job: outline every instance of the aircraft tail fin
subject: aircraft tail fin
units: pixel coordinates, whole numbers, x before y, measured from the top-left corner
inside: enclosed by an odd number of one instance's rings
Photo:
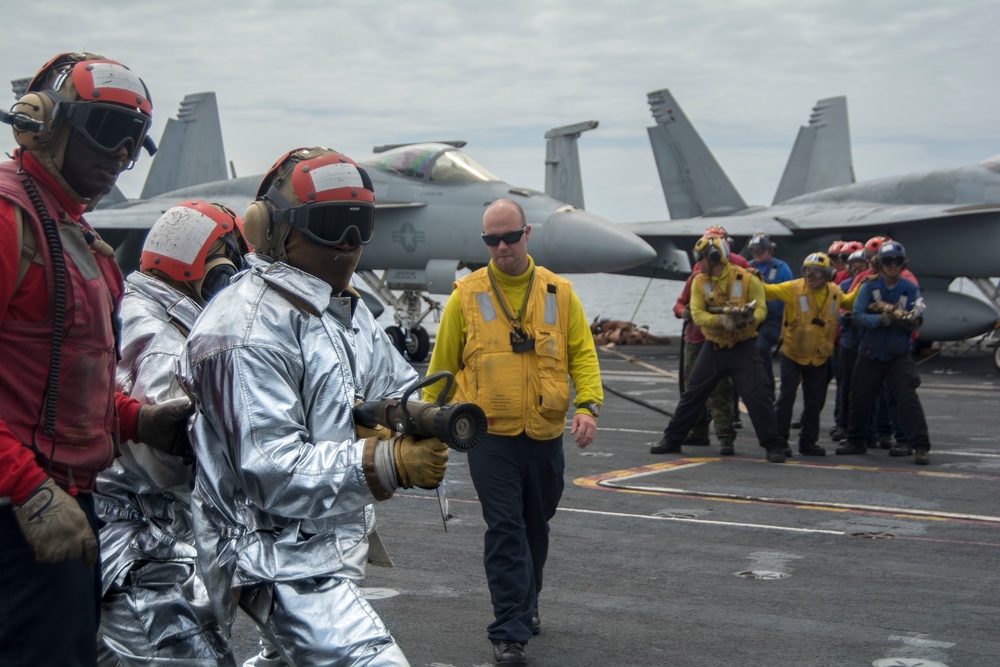
[[[577,141],[581,133],[598,127],[598,121],[592,120],[552,129],[546,132],[545,193],[552,198],[572,205],[580,209],[584,209],[584,201],[582,179]]]
[[[160,143],[160,148],[154,158],[141,195],[143,199],[152,197],[184,187],[228,179],[228,173],[216,96],[214,92],[188,94],[182,101],[176,118],[169,118]]]
[[[726,215],[747,208],[746,204],[667,88],[648,93],[648,100],[656,125],[647,129],[671,219],[681,219],[701,216]]]
[[[813,108],[808,125],[800,127],[799,132],[775,195],[773,205],[800,195],[832,187],[849,184],[855,182],[851,152],[846,97],[839,96],[819,100]]]

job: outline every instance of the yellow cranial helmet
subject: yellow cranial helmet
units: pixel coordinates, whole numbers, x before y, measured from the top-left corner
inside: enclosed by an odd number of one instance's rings
[[[820,252],[816,252],[807,256],[803,262],[802,267],[803,277],[810,271],[819,269],[827,280],[833,279],[835,270],[830,258],[827,254]]]
[[[712,263],[728,263],[729,259],[729,247],[725,240],[718,236],[702,236],[696,243],[693,250],[693,254],[695,261],[699,261],[703,258],[707,258]]]

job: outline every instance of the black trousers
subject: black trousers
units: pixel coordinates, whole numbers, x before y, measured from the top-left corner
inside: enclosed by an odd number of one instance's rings
[[[561,436],[552,440],[538,441],[524,435],[508,437],[488,434],[482,443],[467,453],[471,476],[479,498],[487,528],[484,538],[484,564],[496,620],[487,627],[490,641],[515,641],[527,643],[531,636],[531,616],[543,583],[543,571],[549,548],[549,520],[554,516],[564,488],[564,459]]]
[[[0,505],[0,664],[4,667],[34,667],[45,665],[72,667],[93,666],[97,664],[96,638],[100,621],[101,587],[100,560],[90,569],[79,559],[54,563],[39,563],[21,531],[12,507]],[[95,535],[99,535],[92,494],[78,494],[76,499],[87,516]]]
[[[668,444],[680,444],[701,416],[706,402],[719,380],[727,375],[731,377],[735,388],[746,406],[760,445],[766,449],[784,448],[786,443],[779,433],[765,369],[757,348],[756,340],[752,338],[737,343],[731,348],[722,348],[709,341],[704,344],[696,361],[689,380],[675,410],[675,414],[665,429]]]
[[[887,361],[874,360],[859,355],[854,371],[851,386],[848,443],[854,445],[866,445],[871,410],[883,381],[887,384],[896,407],[901,429],[907,443],[916,450],[930,450],[930,442],[924,412],[916,390],[920,383],[920,379],[911,356],[907,354]]]
[[[830,376],[830,360],[819,366],[801,365],[783,356],[780,363],[781,386],[775,410],[780,435],[786,441],[788,440],[796,394],[801,382],[804,403],[802,414],[801,430],[799,434],[799,446],[815,446],[819,433],[820,414],[825,404]]]

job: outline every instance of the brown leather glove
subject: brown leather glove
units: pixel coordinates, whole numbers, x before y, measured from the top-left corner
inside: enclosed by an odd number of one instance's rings
[[[389,428],[378,423],[375,427],[367,427],[355,422],[355,433],[357,438],[362,439],[366,439],[371,437],[375,437],[379,440],[389,440],[396,434]],[[363,402],[360,400],[356,400],[354,405],[357,406]]]
[[[137,439],[148,446],[174,456],[188,456],[191,450],[187,436],[187,418],[194,412],[194,404],[187,398],[176,398],[157,404],[145,404],[140,407],[137,426]]]
[[[446,473],[448,457],[447,445],[438,438],[417,439],[412,435],[397,437],[394,443],[393,457],[399,486],[403,488],[415,487],[429,489],[436,488],[442,481]]]
[[[97,541],[85,514],[76,501],[50,478],[46,479],[34,489],[23,504],[13,506],[16,517],[27,542],[31,545],[39,562],[53,563],[82,557],[87,568],[93,566],[96,561],[98,550]]]

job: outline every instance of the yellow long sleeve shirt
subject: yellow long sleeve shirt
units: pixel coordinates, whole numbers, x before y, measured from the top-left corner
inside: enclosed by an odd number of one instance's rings
[[[852,307],[856,292],[846,295],[832,282],[825,283],[817,290],[809,290],[803,277],[795,280],[774,284],[765,284],[764,288],[767,298],[781,300],[785,303],[782,337],[782,353],[797,364],[818,366],[824,363],[832,355],[837,328],[837,317],[841,309]]]
[[[571,289],[570,294],[566,339],[569,374],[576,392],[575,405],[603,402],[603,390],[601,384],[599,363],[588,321],[577,295]],[[444,306],[428,370],[428,375],[443,370],[456,374],[463,369],[463,359],[469,329],[456,288]],[[536,266],[529,256],[529,267],[521,276],[509,276],[498,270],[491,262],[489,269],[506,302],[507,311],[516,314],[525,297],[532,273]],[[423,389],[423,400],[434,400],[443,388],[444,380]],[[585,408],[576,408],[575,413],[589,413]],[[498,308],[498,317],[505,317]],[[448,398],[454,396],[454,386]]]

